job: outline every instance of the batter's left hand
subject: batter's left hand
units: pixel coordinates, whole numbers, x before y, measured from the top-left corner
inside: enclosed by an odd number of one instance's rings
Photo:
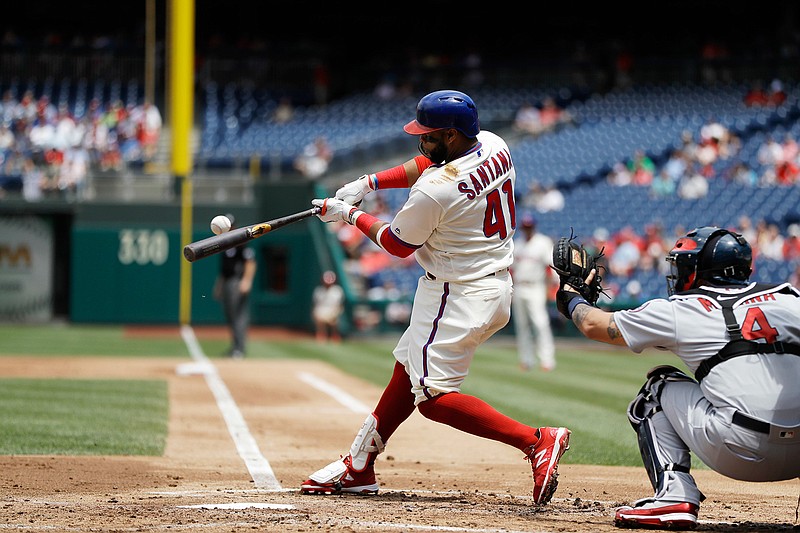
[[[357,209],[357,208],[339,199],[333,198],[328,198],[324,199],[316,199],[312,200],[312,204],[321,208],[318,218],[324,222],[335,222],[340,221],[349,222],[349,216],[351,212]]]

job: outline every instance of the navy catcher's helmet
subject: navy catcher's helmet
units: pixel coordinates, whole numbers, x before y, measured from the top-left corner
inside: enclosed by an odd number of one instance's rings
[[[476,137],[480,130],[477,108],[472,99],[464,93],[453,90],[439,90],[431,93],[423,97],[418,103],[416,113],[416,119],[405,125],[404,132],[414,135],[419,135],[442,129],[454,128],[470,138]]]
[[[666,261],[670,263],[670,275],[666,276],[669,295],[696,288],[701,280],[717,285],[746,285],[752,270],[752,251],[750,246],[741,235],[718,227],[704,227],[695,229],[678,239],[672,250],[667,254]]]

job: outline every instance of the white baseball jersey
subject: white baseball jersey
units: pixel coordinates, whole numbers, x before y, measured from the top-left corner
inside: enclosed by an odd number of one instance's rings
[[[800,356],[789,353],[763,353],[737,356],[715,365],[700,383],[681,381],[665,383],[659,394],[663,417],[654,414],[651,431],[659,462],[689,465],[688,449],[717,472],[732,478],[747,481],[774,481],[800,476],[800,379]],[[629,347],[637,353],[648,347],[673,351],[694,373],[702,362],[716,354],[729,340],[720,299],[733,301],[733,313],[745,340],[800,344],[800,292],[788,284],[775,286],[751,284],[745,287],[731,288],[701,287],[710,294],[690,292],[648,302],[636,309],[614,312],[614,319]],[[665,485],[665,494],[657,496],[666,500],[699,502],[699,493],[690,476],[677,473],[674,481]],[[743,416],[752,422],[742,423]]]
[[[515,244],[513,277],[515,284],[534,284],[546,286],[550,275],[550,265],[552,265],[552,256],[554,243],[550,237],[541,233],[535,233],[528,241],[519,241]]]
[[[416,404],[441,393],[458,392],[468,373],[476,348],[509,322],[513,282],[508,270],[513,261],[513,240],[516,223],[514,205],[515,172],[507,145],[501,138],[484,130],[478,136],[478,145],[447,165],[436,165],[427,169],[410,190],[408,200],[385,230],[398,246],[414,249],[417,262],[430,274],[421,277],[415,294],[410,323],[393,352],[397,361],[403,364],[410,378]]]
[[[425,170],[410,190],[408,200],[396,215],[387,230],[405,246],[416,248],[415,257],[419,264],[438,279],[450,281],[465,281],[478,279],[511,266],[513,259],[513,238],[516,224],[514,206],[515,171],[507,145],[499,136],[486,130],[478,134],[478,144],[464,155],[445,165],[434,165]]]
[[[547,301],[548,280],[551,275],[553,240],[543,233],[534,233],[529,240],[522,240],[515,243],[513,271],[514,293],[512,301],[512,316],[514,320],[519,360],[522,368],[531,368],[537,356],[542,368],[548,370],[555,368],[555,345],[550,323]]]

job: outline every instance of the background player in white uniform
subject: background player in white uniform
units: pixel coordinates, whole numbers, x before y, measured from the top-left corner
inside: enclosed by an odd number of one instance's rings
[[[548,236],[537,231],[536,222],[532,215],[526,214],[522,220],[523,238],[515,242],[512,276],[514,284],[514,295],[512,301],[512,316],[514,323],[520,367],[524,370],[531,369],[538,357],[540,370],[549,371],[555,368],[555,346],[547,304],[549,287],[558,280],[557,274],[550,268],[552,261],[553,240]]]
[[[312,494],[351,493],[371,494],[378,491],[373,462],[397,427],[417,408],[423,416],[475,435],[502,442],[519,449],[531,463],[534,481],[533,498],[538,505],[549,501],[557,485],[557,463],[568,446],[570,432],[565,428],[535,428],[508,418],[478,398],[460,392],[477,347],[509,322],[513,286],[509,272],[513,259],[513,239],[516,226],[514,200],[515,169],[506,143],[494,133],[480,130],[476,105],[468,95],[447,89],[426,95],[418,102],[416,118],[405,126],[405,132],[418,136],[421,155],[397,167],[359,178],[338,190],[335,198],[313,200],[312,204],[323,207],[318,218],[326,222],[343,220],[355,225],[386,252],[402,258],[412,254],[427,273],[418,282],[409,325],[393,351],[396,362],[392,377],[373,412],[368,416],[352,444],[348,455],[312,474],[301,486],[301,492]],[[371,190],[410,186],[409,198],[389,224],[355,207]]]
[[[569,301],[567,312],[577,327],[587,338],[628,347],[637,353],[649,347],[673,351],[695,375],[695,380],[672,366],[656,367],[649,372],[647,381],[628,409],[629,420],[637,433],[643,461],[655,491],[654,496],[616,510],[615,522],[621,526],[637,526],[689,528],[696,525],[699,504],[704,498],[690,473],[690,450],[717,473],[739,480],[758,482],[789,480],[800,475],[800,292],[787,283],[772,285],[750,282],[752,249],[742,236],[717,227],[703,227],[690,232],[678,240],[667,256],[672,271],[668,278],[669,299],[653,299],[638,308],[610,313],[594,307],[565,287]]]

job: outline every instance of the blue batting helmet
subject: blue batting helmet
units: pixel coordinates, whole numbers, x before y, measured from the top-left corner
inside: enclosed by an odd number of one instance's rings
[[[416,119],[405,125],[404,132],[414,135],[419,135],[442,129],[454,128],[469,137],[474,138],[480,132],[480,128],[476,105],[469,96],[461,92],[453,90],[439,90],[431,93],[423,97],[418,103],[416,113]]]

